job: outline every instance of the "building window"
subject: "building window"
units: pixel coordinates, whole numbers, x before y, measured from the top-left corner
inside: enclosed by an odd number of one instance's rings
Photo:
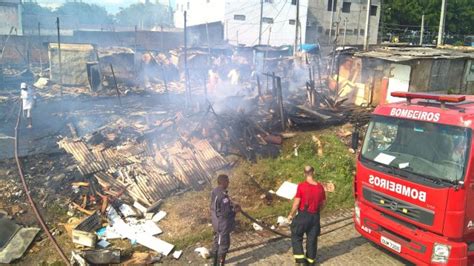
[[[326,29],[325,34],[325,35],[329,36],[329,29]]]
[[[353,32],[354,35],[358,35],[359,31],[358,33],[358,29],[354,29]]]
[[[244,15],[234,15],[234,20],[245,21],[246,20],[246,16]]]
[[[266,17],[262,17],[262,22],[270,24],[273,24],[273,18]]]
[[[328,0],[328,6],[327,11],[331,11],[335,12],[337,8],[337,0]]]
[[[323,27],[319,26],[318,29],[318,33],[322,33],[323,31]]]
[[[352,35],[353,34],[353,30],[347,29],[346,31],[346,35]]]
[[[365,30],[364,29],[360,29],[359,32],[360,35],[364,35],[365,34]]]
[[[273,0],[264,0],[265,3],[273,3]]]
[[[296,23],[297,22],[293,19],[290,19],[289,22],[290,25],[295,25]]]
[[[351,2],[343,2],[342,11],[344,13],[350,13]]]
[[[344,33],[344,29],[339,29],[339,35],[343,35]]]
[[[370,10],[370,16],[377,16],[377,12],[378,6],[371,5]]]
[[[292,0],[291,3],[291,5],[296,5],[297,1],[298,0]]]

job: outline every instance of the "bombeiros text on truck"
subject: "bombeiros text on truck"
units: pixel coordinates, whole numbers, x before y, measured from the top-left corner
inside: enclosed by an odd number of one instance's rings
[[[412,262],[418,265],[474,265],[474,162],[472,150],[472,134],[474,115],[474,97],[454,95],[439,95],[403,92],[393,92],[391,96],[405,98],[402,102],[379,105],[374,111],[358,158],[356,174],[354,180],[355,209],[354,214],[355,227],[362,236]]]

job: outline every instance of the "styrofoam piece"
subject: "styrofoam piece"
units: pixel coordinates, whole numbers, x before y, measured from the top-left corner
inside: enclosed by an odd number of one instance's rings
[[[292,183],[287,181],[285,181],[279,188],[276,193],[279,196],[283,198],[290,199],[290,200],[293,199],[296,194],[297,190],[297,184]]]

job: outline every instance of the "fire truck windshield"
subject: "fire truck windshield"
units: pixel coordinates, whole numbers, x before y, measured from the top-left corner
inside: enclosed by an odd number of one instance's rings
[[[382,169],[391,170],[395,169],[401,175],[407,178],[413,177],[412,181],[416,182],[421,179],[427,179],[448,184],[450,183],[454,184],[463,179],[467,157],[469,151],[471,130],[467,128],[424,122],[376,116],[369,125],[368,129],[361,153],[363,161],[374,163]]]

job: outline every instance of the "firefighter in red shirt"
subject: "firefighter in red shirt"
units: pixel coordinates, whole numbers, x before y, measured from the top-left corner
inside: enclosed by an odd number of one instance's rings
[[[297,191],[291,211],[287,219],[292,220],[291,227],[291,239],[294,256],[296,263],[306,263],[310,265],[314,265],[317,251],[317,239],[320,233],[320,212],[324,205],[326,200],[325,192],[323,186],[314,180],[314,168],[310,166],[304,167],[305,182],[298,184]],[[306,257],[303,248],[303,238],[305,233],[306,235]],[[298,211],[296,217],[293,216]]]

